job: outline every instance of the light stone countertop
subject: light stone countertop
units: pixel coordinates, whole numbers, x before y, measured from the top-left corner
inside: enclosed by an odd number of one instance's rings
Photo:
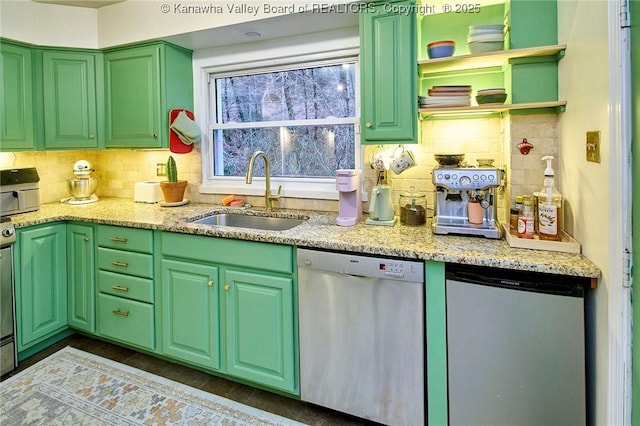
[[[493,240],[480,237],[433,235],[429,225],[414,227],[397,223],[394,227],[365,225],[364,221],[352,227],[342,227],[335,224],[336,214],[305,211],[274,211],[275,216],[309,218],[306,222],[287,231],[270,231],[231,227],[200,225],[189,222],[216,212],[241,210],[246,214],[265,215],[264,210],[256,209],[245,210],[206,204],[193,203],[177,207],[163,207],[159,205],[136,203],[129,199],[115,198],[102,198],[96,203],[85,205],[71,205],[64,203],[54,203],[42,204],[39,211],[10,216],[16,228],[58,221],[77,221],[246,240],[352,252],[457,263],[594,278],[600,277],[600,270],[583,255],[548,251],[511,248],[505,240]]]

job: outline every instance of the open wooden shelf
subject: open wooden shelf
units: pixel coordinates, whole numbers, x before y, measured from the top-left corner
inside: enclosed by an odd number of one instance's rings
[[[418,110],[420,115],[425,116],[437,115],[456,114],[492,113],[497,113],[515,110],[553,109],[557,112],[562,112],[566,106],[567,102],[565,101],[552,101],[548,102],[523,103],[519,104],[490,104],[477,106],[461,107],[437,107],[419,108]]]
[[[496,51],[474,54],[463,55],[432,59],[417,61],[421,75],[474,69],[496,67],[506,65],[510,59],[552,56],[559,60],[563,56],[566,49],[566,45],[553,45],[545,46]]]

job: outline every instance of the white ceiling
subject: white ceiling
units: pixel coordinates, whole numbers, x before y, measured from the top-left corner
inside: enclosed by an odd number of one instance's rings
[[[79,7],[94,8],[98,8],[109,5],[126,1],[127,0],[31,0],[38,3],[43,3],[60,5],[69,6]]]
[[[162,39],[193,50],[267,40],[312,33],[335,30],[343,28],[358,26],[358,13],[336,13],[328,14],[296,13],[259,20],[197,31],[165,37]],[[246,36],[247,32],[256,32],[260,34],[258,38]]]

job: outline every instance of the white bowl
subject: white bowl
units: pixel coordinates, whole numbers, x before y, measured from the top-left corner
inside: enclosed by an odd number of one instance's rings
[[[488,31],[503,32],[505,26],[502,24],[483,24],[479,25],[475,25],[469,26],[469,30],[470,32],[477,31]]]
[[[469,36],[467,39],[468,43],[477,42],[501,42],[504,40],[504,36],[502,34],[498,35],[493,35],[473,36]]]
[[[474,54],[477,53],[481,53],[495,51],[499,51],[504,49],[504,41],[493,41],[491,42],[468,42],[468,46],[470,53]]]

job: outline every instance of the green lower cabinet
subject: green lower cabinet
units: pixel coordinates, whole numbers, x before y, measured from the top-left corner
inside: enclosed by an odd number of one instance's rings
[[[67,224],[67,240],[68,250],[67,254],[68,276],[68,326],[91,333],[95,333],[95,271],[94,228],[87,225]]]
[[[18,353],[46,339],[63,330],[67,327],[67,241],[66,224],[62,223],[18,230],[15,262],[16,276],[15,275],[18,343]]]
[[[163,354],[208,368],[220,369],[220,331],[219,290],[218,267],[165,259],[162,263],[162,344]]]
[[[297,394],[298,386],[296,378],[296,341],[294,331],[293,279],[289,278],[228,269],[224,270],[224,293],[226,312],[226,372],[231,375],[277,389]]]

